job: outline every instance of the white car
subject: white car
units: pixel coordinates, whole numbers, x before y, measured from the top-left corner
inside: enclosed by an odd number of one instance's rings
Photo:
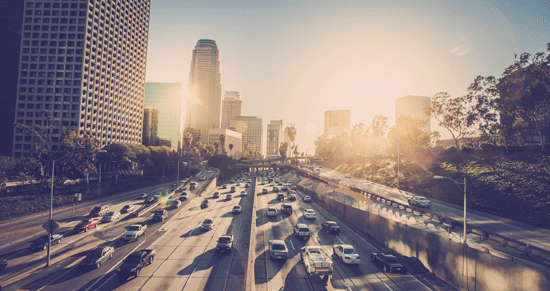
[[[345,174],[345,178],[351,178],[351,175],[349,174]]]
[[[277,209],[274,207],[268,207],[266,214],[266,216],[270,217],[273,216],[277,216]]]
[[[316,218],[316,214],[314,210],[312,209],[306,209],[304,213],[305,218],[310,219],[314,219]]]
[[[335,256],[341,259],[343,263],[350,264],[359,264],[360,262],[360,256],[355,250],[353,246],[344,244],[336,244],[334,245],[333,246],[333,251]]]
[[[304,195],[303,200],[305,202],[311,202],[312,200],[312,198],[308,195]]]
[[[211,230],[213,227],[215,223],[215,220],[210,218],[206,218],[203,222],[201,226],[202,229],[205,230]]]
[[[118,220],[120,218],[121,214],[121,213],[117,211],[115,212],[110,212],[101,219],[101,222],[112,222]]]
[[[417,206],[429,208],[431,207],[431,201],[426,198],[422,196],[414,196],[410,198],[409,197],[408,202],[409,206]]]
[[[240,195],[243,196],[247,196],[247,192],[244,190],[240,192]]]

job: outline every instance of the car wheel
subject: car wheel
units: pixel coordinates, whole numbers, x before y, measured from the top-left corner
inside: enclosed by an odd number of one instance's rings
[[[99,269],[100,265],[100,263],[96,263],[96,269]]]
[[[137,269],[136,272],[136,277],[138,277],[140,273],[140,269]]]
[[[60,238],[57,242],[58,245],[61,241],[61,240]]]
[[[149,264],[152,264],[153,260],[152,256],[149,260]]]
[[[109,259],[112,259],[113,254],[111,252]]]
[[[87,232],[88,231],[88,227],[86,227],[84,231]]]
[[[44,246],[43,247],[44,252],[46,249],[47,251],[47,246],[46,245]]]

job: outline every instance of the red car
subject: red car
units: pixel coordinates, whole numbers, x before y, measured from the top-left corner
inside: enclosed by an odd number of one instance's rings
[[[74,231],[77,233],[81,231],[83,231],[87,232],[89,230],[88,229],[97,227],[98,223],[99,225],[101,221],[98,219],[90,218],[86,218],[88,219],[84,219],[78,224],[74,227]]]

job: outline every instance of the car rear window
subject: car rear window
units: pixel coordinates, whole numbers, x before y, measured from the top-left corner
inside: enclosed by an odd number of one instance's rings
[[[272,249],[275,250],[285,250],[285,246],[281,244],[275,243],[272,245]]]
[[[309,232],[309,229],[307,228],[299,228],[299,232]]]

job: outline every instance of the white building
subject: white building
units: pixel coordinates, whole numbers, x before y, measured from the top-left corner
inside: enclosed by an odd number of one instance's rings
[[[271,120],[267,126],[266,153],[266,157],[273,155],[279,155],[279,147],[281,142],[283,142],[283,120]]]
[[[239,92],[235,91],[225,91],[224,98],[222,102],[222,111],[221,128],[230,129],[231,119],[238,116],[242,116],[242,102]]]
[[[240,116],[234,118],[231,123],[231,129],[238,132],[242,134],[242,145],[243,149],[247,149],[251,151],[261,153],[262,151],[262,119],[254,116]]]
[[[240,157],[242,152],[242,135],[241,133],[226,129],[209,129],[209,135],[208,144],[212,144],[216,142],[220,143],[220,139],[221,135],[225,135],[225,144],[223,145],[228,155],[236,159]]]

